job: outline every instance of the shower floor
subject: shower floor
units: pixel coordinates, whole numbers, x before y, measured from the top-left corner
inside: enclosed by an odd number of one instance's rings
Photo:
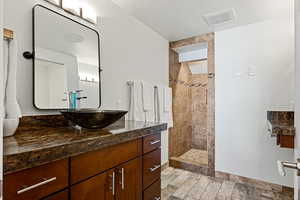
[[[208,152],[203,150],[193,149],[191,149],[185,153],[177,158],[177,160],[195,165],[202,166],[207,166],[208,164]]]

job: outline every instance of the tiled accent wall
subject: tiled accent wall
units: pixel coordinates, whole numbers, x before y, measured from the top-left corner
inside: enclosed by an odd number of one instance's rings
[[[169,64],[169,84],[173,89],[173,105],[174,127],[170,129],[169,140],[169,157],[176,157],[184,153],[192,147],[193,143],[192,130],[192,115],[186,111],[192,111],[191,106],[189,109],[187,96],[190,95],[190,101],[192,98],[192,91],[189,95],[188,89],[193,90],[194,87],[200,87],[204,85],[197,83],[196,85],[191,83],[191,78],[189,83],[186,83],[187,79],[184,75],[185,81],[179,77],[181,65],[178,61],[178,55],[173,49],[184,46],[189,45],[206,42],[208,43],[208,58],[207,60],[209,77],[207,81],[207,100],[206,125],[207,141],[208,161],[207,174],[211,176],[215,176],[215,80],[214,76],[215,70],[215,45],[214,32],[200,36],[193,37],[170,43]],[[200,146],[201,141],[199,144],[194,144]],[[186,70],[183,65],[183,70]],[[179,111],[179,114],[176,112]],[[197,127],[194,130],[196,131]]]
[[[191,92],[190,88],[185,84],[181,84],[181,82],[186,82],[186,83],[190,82],[191,74],[189,68],[187,64],[182,64],[178,62],[178,54],[172,50],[170,50],[170,86],[173,90],[173,111],[174,115],[173,117],[174,123],[174,127],[170,129],[169,140],[170,144],[169,153],[170,157],[177,157],[181,155],[191,149],[192,133],[192,129],[191,100]],[[173,81],[171,80],[182,80],[180,81]]]
[[[191,75],[191,80],[192,84],[197,82],[198,83],[202,83],[203,87],[192,87],[191,90],[192,113],[192,148],[204,150],[207,150],[207,105],[208,101],[207,97],[208,91],[207,87],[208,79],[207,74],[200,74],[196,75]]]

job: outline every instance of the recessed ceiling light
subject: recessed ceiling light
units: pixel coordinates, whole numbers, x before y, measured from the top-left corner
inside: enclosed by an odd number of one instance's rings
[[[236,13],[234,9],[228,9],[230,10],[218,11],[220,12],[211,13],[204,15],[203,18],[208,25],[210,26],[214,26],[226,24],[234,22],[236,19]]]

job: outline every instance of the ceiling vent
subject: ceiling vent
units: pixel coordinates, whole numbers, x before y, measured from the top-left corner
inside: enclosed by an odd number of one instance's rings
[[[214,13],[210,13],[203,16],[204,19],[206,23],[210,26],[214,26],[226,24],[233,22],[236,20],[236,13],[234,9],[228,9],[230,10],[226,10]]]

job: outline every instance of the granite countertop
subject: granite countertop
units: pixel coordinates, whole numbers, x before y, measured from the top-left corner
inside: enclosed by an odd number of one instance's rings
[[[62,159],[81,154],[86,152],[98,150],[102,148],[114,145],[139,138],[143,136],[167,129],[167,124],[163,123],[137,122],[138,121],[125,121],[124,127],[114,127],[101,130],[90,130],[84,129],[80,131],[67,127],[41,127],[38,129],[22,131],[13,136],[4,138],[4,153],[3,157],[4,167],[4,174],[7,174]]]

